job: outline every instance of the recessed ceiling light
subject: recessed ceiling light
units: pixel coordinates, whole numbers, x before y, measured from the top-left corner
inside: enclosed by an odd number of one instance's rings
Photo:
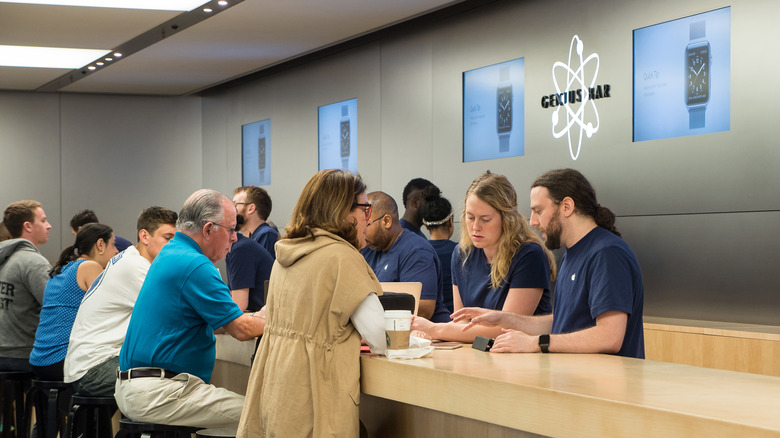
[[[207,13],[209,13],[213,11],[211,8],[204,8],[203,11]]]
[[[94,70],[97,68],[94,66],[89,66],[88,69],[90,70]]]
[[[15,3],[36,4],[51,5],[112,8],[133,9],[164,10],[179,11],[190,11],[208,2],[201,0],[0,0],[3,3]]]
[[[122,53],[117,52],[116,51],[113,55],[118,58],[122,56]]]
[[[225,0],[221,0],[217,3],[221,6],[225,6],[229,3]]]
[[[64,48],[0,45],[0,66],[19,67],[50,68],[60,68],[75,69],[80,68],[96,59],[106,55],[111,51],[105,50]]]
[[[96,65],[98,66],[102,66],[105,64],[102,62],[96,62]]]
[[[110,62],[113,61],[113,58],[109,57],[106,57],[105,60],[106,61]]]

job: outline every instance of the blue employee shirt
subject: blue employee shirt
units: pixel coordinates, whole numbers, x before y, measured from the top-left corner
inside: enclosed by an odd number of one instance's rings
[[[552,333],[566,333],[580,330],[595,326],[596,317],[607,311],[620,311],[628,314],[627,326],[622,346],[617,355],[631,357],[644,358],[644,345],[642,316],[643,310],[643,285],[641,271],[636,257],[624,240],[604,228],[597,227],[566,251],[563,257],[556,285],[556,298],[554,306]]]
[[[499,310],[503,308],[509,290],[516,288],[543,288],[543,294],[535,310],[534,315],[548,314],[552,311],[550,295],[550,266],[546,255],[540,245],[532,242],[525,242],[514,255],[506,278],[497,289],[492,288],[490,276],[491,265],[487,263],[486,257],[483,250],[474,247],[464,265],[462,261],[462,255],[457,247],[452,253],[452,277],[453,285],[458,286],[459,293],[464,307],[480,307],[490,309]]]
[[[424,238],[427,239],[421,230],[421,229],[415,226],[409,222],[403,219],[400,219],[400,223],[402,227],[403,228],[412,232],[419,236]]]
[[[115,236],[115,247],[117,248],[118,252],[122,252],[130,246],[132,246],[132,243],[128,240],[120,236],[116,235]]]
[[[279,237],[279,233],[266,222],[265,222],[256,228],[250,237],[265,248],[274,260],[276,259],[275,249],[274,246]]]
[[[422,238],[411,232],[403,231],[388,251],[374,251],[366,246],[361,252],[380,282],[422,282],[421,299],[430,300],[436,300],[436,306],[431,320],[435,322],[445,322],[450,321],[449,313],[444,305],[443,296],[441,270],[438,257],[427,239]]]
[[[140,367],[158,367],[181,373],[186,372],[197,376],[209,383],[215,361],[215,339],[213,331],[241,316],[242,312],[232,300],[227,286],[222,280],[217,269],[205,255],[195,241],[178,231],[172,240],[164,246],[151,265],[136,302],[130,321],[126,338],[120,353],[120,370]]]
[[[34,346],[30,355],[29,360],[32,365],[41,367],[54,364],[65,359],[71,331],[79,308],[85,293],[77,283],[77,274],[79,267],[85,260],[76,260],[68,263],[63,267],[60,273],[49,280],[46,285],[44,293],[43,304],[40,315],[40,321],[35,336]]]
[[[274,260],[266,249],[252,239],[238,233],[238,240],[232,245],[231,250],[226,258],[228,285],[230,290],[249,288],[249,300],[247,310],[252,311],[260,310],[264,305],[264,282],[269,279]]]
[[[454,312],[452,288],[452,280],[451,259],[454,249],[458,244],[448,239],[444,239],[442,240],[430,240],[429,242],[436,252],[439,259],[442,272],[442,284],[444,300],[444,304],[451,313]]]

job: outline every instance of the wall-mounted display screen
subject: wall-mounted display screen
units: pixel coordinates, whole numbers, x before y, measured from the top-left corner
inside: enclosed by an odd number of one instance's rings
[[[318,128],[319,170],[328,169],[341,169],[356,173],[357,169],[357,99],[356,98],[319,107]]]
[[[634,30],[633,35],[633,95],[633,141],[641,141],[724,131],[730,130],[730,54],[731,44],[730,7],[724,8]]]
[[[270,119],[242,125],[242,185],[246,186],[251,185],[260,186],[269,185],[271,181],[271,126]]]
[[[463,77],[463,161],[465,162],[524,155],[524,57],[464,72]]]

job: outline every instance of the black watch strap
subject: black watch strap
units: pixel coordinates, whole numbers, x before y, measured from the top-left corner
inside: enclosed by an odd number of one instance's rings
[[[543,334],[539,336],[538,343],[542,353],[549,353],[550,338],[550,334]]]

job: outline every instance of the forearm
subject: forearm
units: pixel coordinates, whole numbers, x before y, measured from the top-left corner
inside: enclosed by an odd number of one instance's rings
[[[424,300],[420,299],[419,303],[417,315],[430,320],[434,313],[436,304],[436,300]]]
[[[263,334],[265,326],[265,316],[263,310],[256,312],[242,315],[224,326],[224,329],[232,336],[238,340],[243,341],[254,338]]]
[[[597,324],[589,328],[569,333],[551,335],[549,351],[554,352],[583,353],[617,353],[621,348],[625,334],[626,321],[627,317],[625,313],[615,311],[605,313],[597,318]]]
[[[547,334],[552,330],[553,314],[536,316],[521,315],[508,312],[502,312],[502,318],[499,324],[502,327],[507,329],[518,330],[530,335],[534,335]]]
[[[231,296],[233,300],[239,307],[242,311],[246,311],[248,306],[249,296],[249,288],[243,288],[241,289],[231,290]]]
[[[434,324],[432,328],[425,332],[434,339],[449,341],[454,341],[466,343],[472,343],[476,336],[480,336],[492,338],[499,336],[502,332],[501,327],[495,327],[475,326],[465,331],[461,330],[466,325],[452,322],[442,323]]]

